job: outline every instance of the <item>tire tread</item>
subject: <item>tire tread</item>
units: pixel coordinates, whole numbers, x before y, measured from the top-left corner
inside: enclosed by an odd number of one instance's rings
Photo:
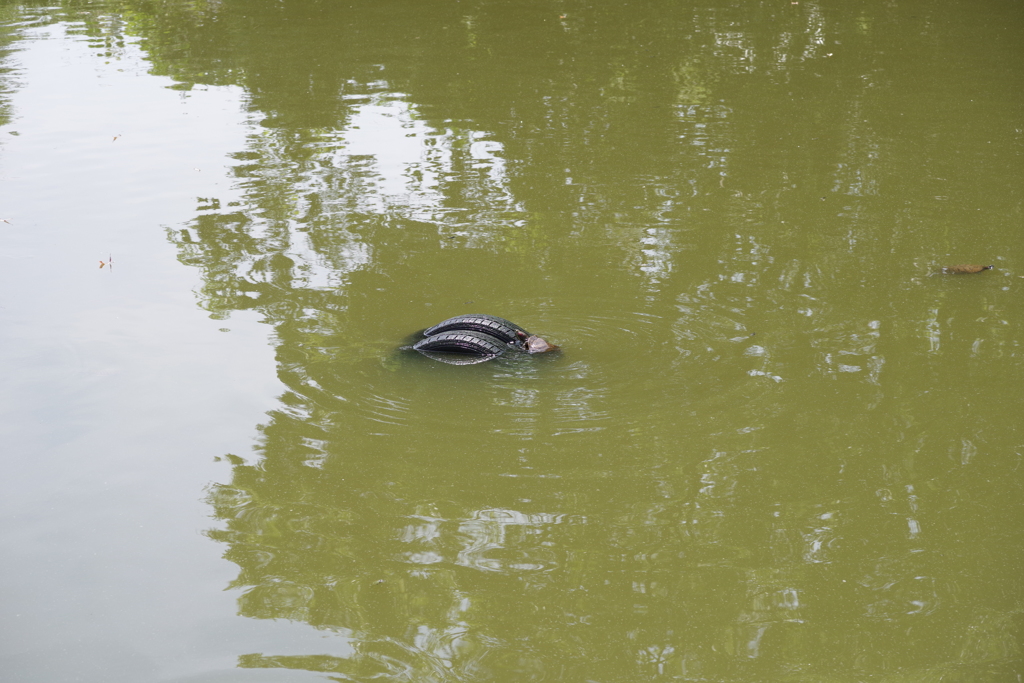
[[[467,314],[450,318],[424,331],[424,336],[431,337],[448,331],[465,330],[478,332],[492,336],[506,343],[515,343],[519,341],[518,333],[529,334],[526,330],[512,322],[499,317],[481,314]]]
[[[420,351],[434,351],[495,356],[500,355],[508,348],[508,344],[501,339],[486,333],[463,329],[454,329],[431,335],[413,345],[413,349]]]

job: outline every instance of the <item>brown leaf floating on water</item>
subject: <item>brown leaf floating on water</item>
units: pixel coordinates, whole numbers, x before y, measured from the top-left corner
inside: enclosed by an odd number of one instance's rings
[[[961,265],[948,266],[942,268],[942,272],[946,274],[972,274],[995,268],[991,265],[963,264]]]

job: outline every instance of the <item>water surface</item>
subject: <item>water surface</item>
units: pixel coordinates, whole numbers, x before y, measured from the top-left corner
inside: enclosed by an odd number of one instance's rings
[[[0,75],[0,217],[6,464],[3,488],[4,668],[15,681],[407,680],[412,681],[1016,681],[1021,674],[1024,542],[1020,235],[1024,158],[1019,6],[891,3],[544,3],[536,2],[246,3],[9,4],[3,9]],[[504,316],[562,346],[562,353],[453,367],[398,349],[413,333],[452,315],[477,312]],[[957,262],[995,265],[976,276],[936,274]]]

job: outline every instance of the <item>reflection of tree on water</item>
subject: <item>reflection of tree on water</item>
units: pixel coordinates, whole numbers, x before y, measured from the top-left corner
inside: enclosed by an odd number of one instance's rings
[[[242,568],[233,586],[245,592],[238,605],[242,614],[258,618],[288,618],[347,636],[352,653],[337,657],[242,657],[242,666],[288,666],[340,673],[358,678],[384,673],[424,680],[471,679],[491,671],[517,672],[523,677],[549,675],[554,661],[590,676],[630,662],[633,647],[648,649],[659,635],[643,632],[650,619],[676,633],[660,633],[672,643],[688,632],[695,640],[693,613],[703,612],[705,619],[723,608],[717,618],[724,629],[736,614],[724,604],[712,609],[705,594],[662,602],[677,591],[678,569],[688,563],[678,555],[685,548],[699,546],[700,532],[685,531],[705,519],[705,512],[667,500],[667,510],[635,510],[629,498],[654,481],[596,482],[593,493],[563,493],[566,480],[575,480],[571,467],[539,477],[509,479],[503,491],[490,485],[475,493],[474,481],[489,483],[501,475],[485,454],[453,463],[442,453],[424,460],[393,457],[368,458],[325,436],[332,428],[297,414],[298,406],[286,396],[290,415],[276,415],[265,430],[259,465],[236,465],[232,485],[217,487],[209,499],[227,528],[209,534],[230,547],[226,556]],[[559,507],[564,496],[572,496],[573,516],[521,511],[543,505]],[[485,507],[502,497],[509,507]],[[334,455],[318,464],[322,449]]]
[[[882,477],[847,457],[848,441],[883,450],[917,417],[869,413],[884,402],[884,337],[877,316],[853,317],[828,298],[852,264],[892,249],[896,232],[879,231],[877,196],[888,179],[879,159],[898,150],[867,109],[889,75],[870,60],[834,80],[822,77],[832,45],[851,53],[878,35],[866,8],[854,27],[810,2],[764,17],[745,8],[617,5],[561,10],[504,3],[224,3],[124,3],[124,21],[83,23],[108,53],[125,30],[138,32],[158,74],[174,76],[184,96],[196,82],[244,86],[259,124],[236,159],[238,202],[206,201],[191,226],[168,234],[186,263],[202,270],[201,304],[216,316],[256,309],[275,330],[279,376],[288,389],[262,429],[257,463],[235,462],[231,484],[214,487],[209,499],[223,527],[210,532],[237,565],[242,615],[307,623],[339,636],[316,655],[247,654],[241,666],[307,669],[358,679],[479,680],[490,675],[573,680],[742,677],[751,673],[885,669],[857,658],[899,653],[908,614],[934,615],[940,589],[919,577],[940,573],[903,531],[919,506],[912,468],[897,461]],[[577,385],[554,394],[536,380],[537,367],[504,365],[479,370],[488,390],[477,409],[509,418],[484,435],[448,422],[446,438],[409,439],[410,405],[447,405],[425,382],[388,393],[379,377],[397,367],[410,376],[429,370],[381,362],[413,308],[393,292],[428,285],[456,292],[474,283],[457,270],[436,275],[447,253],[496,267],[512,285],[496,292],[542,302],[552,283],[530,289],[540,273],[567,287],[593,277],[593,266],[572,252],[586,246],[617,268],[600,276],[644,303],[651,330],[622,319],[580,319],[604,339],[620,334],[637,354],[636,366],[681,370],[703,362],[703,387],[665,379],[651,383],[649,414],[623,421],[600,368],[577,359],[549,372],[580,373]],[[798,378],[799,335],[811,336],[816,371],[837,384],[817,389],[821,412],[789,415],[775,396]],[[777,98],[770,116],[746,93],[751,78],[802,93],[805,100]],[[991,651],[1011,652],[1007,614],[977,619]],[[886,560],[859,567],[848,538],[893,544]],[[751,383],[737,385],[716,360],[741,353]],[[840,643],[865,620],[876,620],[856,647],[824,652],[821,643]],[[814,322],[781,325],[793,338],[749,334],[789,315]],[[862,414],[848,414],[837,382],[856,383]],[[820,187],[797,187],[789,181],[817,162]],[[984,645],[974,642],[959,662],[987,661]],[[840,195],[843,210],[799,198]],[[722,418],[729,403],[746,406],[746,415]],[[770,443],[796,443],[793,452],[778,453]],[[971,460],[976,436],[962,445]]]

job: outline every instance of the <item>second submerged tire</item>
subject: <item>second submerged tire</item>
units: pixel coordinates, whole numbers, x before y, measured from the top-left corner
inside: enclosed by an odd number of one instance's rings
[[[508,344],[501,339],[482,332],[464,329],[456,329],[431,335],[413,345],[413,349],[420,351],[443,352],[496,356],[501,354],[508,348]]]

